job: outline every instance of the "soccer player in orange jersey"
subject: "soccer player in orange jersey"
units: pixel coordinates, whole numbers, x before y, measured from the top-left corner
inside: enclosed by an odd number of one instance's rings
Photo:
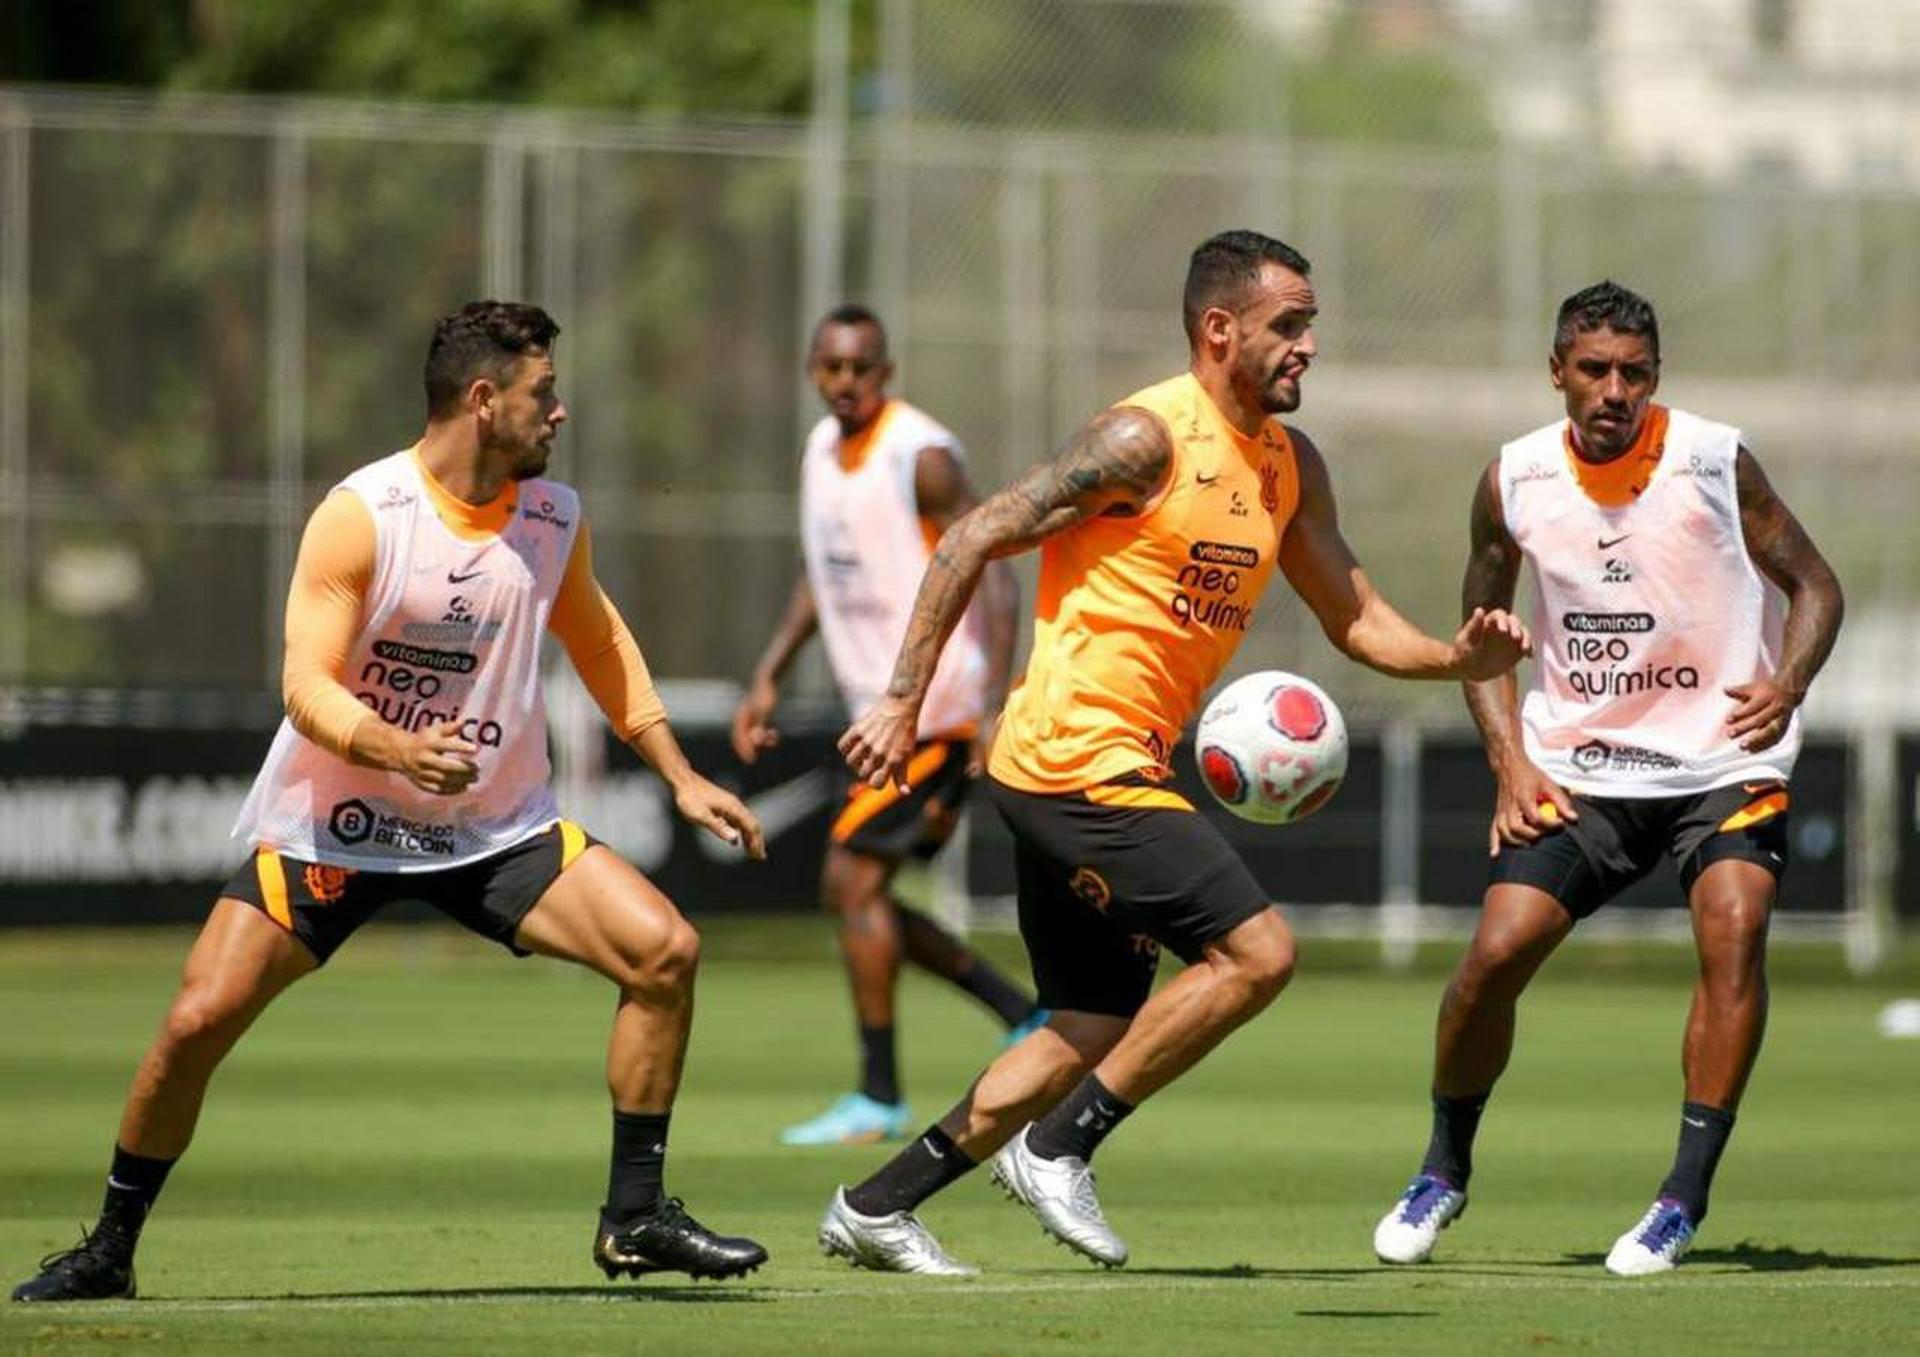
[[[1300,406],[1302,380],[1314,358],[1317,302],[1306,259],[1285,244],[1254,232],[1233,230],[1203,241],[1190,260],[1183,306],[1190,370],[1130,396],[1092,419],[1055,459],[1037,466],[950,527],[930,563],[886,694],[841,740],[852,770],[878,787],[900,779],[935,659],[989,561],[1038,546],[1042,555],[1033,650],[1023,683],[1010,695],[991,755],[987,791],[1015,836],[1020,926],[1050,1022],[992,1063],[949,1114],[863,1183],[835,1193],[819,1231],[822,1246],[865,1267],[928,1273],[963,1272],[913,1215],[919,1203],[995,1152],[993,1176],[1057,1238],[1100,1264],[1120,1265],[1128,1252],[1101,1213],[1088,1160],[1125,1116],[1278,996],[1293,970],[1293,939],[1266,892],[1216,830],[1169,786],[1169,756],[1204,693],[1230,659],[1276,566],[1343,653],[1386,673],[1409,678],[1489,678],[1509,670],[1529,646],[1524,628],[1504,610],[1477,611],[1450,642],[1430,637],[1395,612],[1376,591],[1341,536],[1327,465],[1311,439],[1278,418]],[[1174,950],[1185,968],[1155,994],[1152,987],[1160,947]]]
[[[605,1066],[614,1109],[609,1191],[593,1235],[592,1258],[609,1275],[667,1270],[713,1277],[739,1275],[766,1260],[759,1244],[710,1232],[661,1190],[668,1126],[690,1028],[698,935],[644,876],[559,814],[550,786],[538,657],[543,631],[552,630],[614,727],[665,780],[683,817],[761,857],[761,829],[739,800],[693,771],[678,746],[633,637],[596,581],[580,497],[543,473],[566,412],[557,393],[552,350],[559,327],[537,306],[478,301],[436,325],[425,365],[428,424],[418,443],[355,471],[316,508],[304,534],[288,598],[283,686],[287,714],[236,827],[254,852],[223,891],[187,960],[180,989],[140,1067],[124,1107],[99,1223],[12,1293],[16,1301],[54,1301],[133,1296],[135,1242],[169,1172],[190,1142],[212,1072],[273,998],[324,963],[366,919],[394,901],[421,901],[517,954],[542,953],[589,967],[611,980],[619,994]]]
[[[893,371],[880,318],[863,306],[846,303],[822,318],[812,336],[807,369],[828,411],[808,436],[801,467],[801,528],[804,568],[733,717],[732,744],[747,764],[779,739],[772,722],[781,678],[810,636],[820,633],[838,686],[851,712],[861,712],[883,693],[934,539],[975,502],[958,439],[937,421],[885,389]],[[822,903],[835,915],[857,1020],[861,1057],[860,1084],[818,1115],[784,1130],[781,1141],[791,1145],[862,1143],[905,1136],[912,1116],[900,1090],[895,1041],[895,989],[903,958],[986,1004],[1016,1038],[1043,1019],[1032,997],[930,917],[900,904],[891,893],[892,878],[906,857],[931,858],[950,838],[970,785],[983,767],[987,739],[1008,687],[1015,637],[1015,585],[1005,564],[987,574],[981,598],[948,641],[923,709],[906,791],[855,783],[831,827],[820,887]]]
[[[1489,883],[1475,937],[1444,994],[1436,1032],[1432,1136],[1420,1171],[1375,1229],[1375,1253],[1389,1263],[1423,1262],[1466,1202],[1472,1145],[1485,1104],[1511,1053],[1519,994],[1576,923],[1665,860],[1672,860],[1691,914],[1701,964],[1683,1047],[1684,1089],[1676,1157],[1650,1208],[1609,1250],[1607,1269],[1630,1277],[1672,1270],[1691,1245],[1762,1038],[1767,1008],[1764,940],[1788,849],[1788,783],[1801,740],[1797,710],[1838,635],[1844,604],[1837,578],[1732,427],[1653,402],[1661,366],[1655,310],[1630,290],[1606,281],[1568,297],[1560,309],[1548,368],[1566,416],[1507,444],[1480,477],[1471,512],[1471,550],[1463,587],[1465,607],[1509,607],[1523,562],[1532,576],[1540,656],[1523,704],[1511,675],[1466,688],[1497,782]]]

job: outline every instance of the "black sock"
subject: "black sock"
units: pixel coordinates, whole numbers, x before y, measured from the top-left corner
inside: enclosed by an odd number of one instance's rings
[[[1090,1072],[1061,1102],[1034,1123],[1027,1137],[1028,1148],[1041,1158],[1056,1159],[1069,1156],[1089,1161],[1101,1142],[1135,1108],[1108,1089]]]
[[[896,1059],[895,1029],[891,1026],[869,1027],[863,1025],[858,1029],[862,1053],[862,1075],[860,1091],[867,1097],[881,1103],[896,1104],[901,1099]]]
[[[1660,1189],[1659,1196],[1672,1198],[1683,1205],[1696,1224],[1705,1219],[1712,1180],[1736,1120],[1733,1113],[1698,1103],[1684,1102],[1678,1144],[1672,1169]]]
[[[123,1238],[130,1249],[137,1240],[144,1223],[176,1160],[151,1158],[130,1153],[116,1144],[99,1223]]]
[[[671,1113],[630,1113],[613,1110],[613,1136],[608,1193],[604,1214],[614,1223],[624,1223],[656,1206],[663,1197],[663,1171]]]
[[[918,933],[929,940],[938,939],[938,946],[951,949],[964,958],[954,972],[943,977],[993,1011],[1009,1029],[1028,1019],[1039,1008],[1034,999],[1009,978],[976,953],[967,952],[963,944],[949,934],[934,920],[896,903],[895,910],[903,934]]]
[[[1432,1097],[1433,1121],[1430,1143],[1421,1168],[1421,1174],[1441,1178],[1459,1190],[1465,1190],[1472,1171],[1472,1145],[1484,1109],[1491,1092],[1451,1099],[1437,1094]]]
[[[1032,1017],[1040,1008],[1036,1000],[984,959],[976,956],[970,966],[951,981],[959,988],[991,1009],[1006,1027],[1012,1028]]]
[[[881,1216],[917,1207],[920,1203],[977,1166],[936,1123],[865,1181],[846,1191],[846,1200],[853,1210],[865,1216]]]

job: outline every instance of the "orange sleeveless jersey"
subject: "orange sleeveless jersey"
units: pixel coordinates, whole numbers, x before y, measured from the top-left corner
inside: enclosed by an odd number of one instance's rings
[[[1298,503],[1297,467],[1289,436],[1277,419],[1268,419],[1256,437],[1243,436],[1223,417],[1193,375],[1183,374],[1136,393],[1117,404],[1153,411],[1169,428],[1175,446],[1169,481],[1160,500],[1141,516],[1092,518],[1043,542],[1032,655],[1022,683],[1009,696],[991,755],[989,773],[1010,787],[1046,794],[1077,792],[1131,773],[1157,782],[1170,776],[1169,753],[1206,692],[1230,659],[1252,620],[1254,607],[1274,569],[1279,542]]]

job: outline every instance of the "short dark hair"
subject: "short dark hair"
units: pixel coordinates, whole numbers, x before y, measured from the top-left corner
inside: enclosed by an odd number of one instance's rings
[[[1257,280],[1262,263],[1275,263],[1305,277],[1311,272],[1308,260],[1292,247],[1279,240],[1256,231],[1239,229],[1220,232],[1200,243],[1191,256],[1183,294],[1183,322],[1190,341],[1197,335],[1200,317],[1211,306],[1234,306]]]
[[[472,382],[484,377],[503,384],[513,363],[530,349],[550,350],[561,329],[544,309],[531,304],[485,300],[468,303],[456,312],[442,318],[435,324],[424,367],[424,382],[429,418],[440,417],[452,412]]]
[[[871,326],[880,336],[882,355],[887,352],[887,334],[884,324],[873,310],[862,303],[850,301],[841,303],[830,310],[818,321],[813,331],[813,339],[817,340],[820,332],[830,325],[851,326]]]
[[[1556,355],[1564,355],[1580,334],[1604,328],[1623,334],[1643,336],[1648,341],[1656,365],[1661,354],[1657,320],[1651,302],[1609,279],[1575,292],[1562,302],[1558,311],[1552,349]]]

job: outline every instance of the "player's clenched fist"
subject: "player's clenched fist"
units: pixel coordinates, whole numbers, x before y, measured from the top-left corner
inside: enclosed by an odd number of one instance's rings
[[[449,721],[411,734],[401,744],[398,771],[420,789],[439,795],[455,795],[469,787],[478,774],[478,746],[460,736],[461,722]]]
[[[888,696],[881,699],[840,738],[838,748],[856,778],[877,789],[893,785],[906,792],[905,769],[915,749],[918,723],[918,707],[907,703],[905,699]]]

